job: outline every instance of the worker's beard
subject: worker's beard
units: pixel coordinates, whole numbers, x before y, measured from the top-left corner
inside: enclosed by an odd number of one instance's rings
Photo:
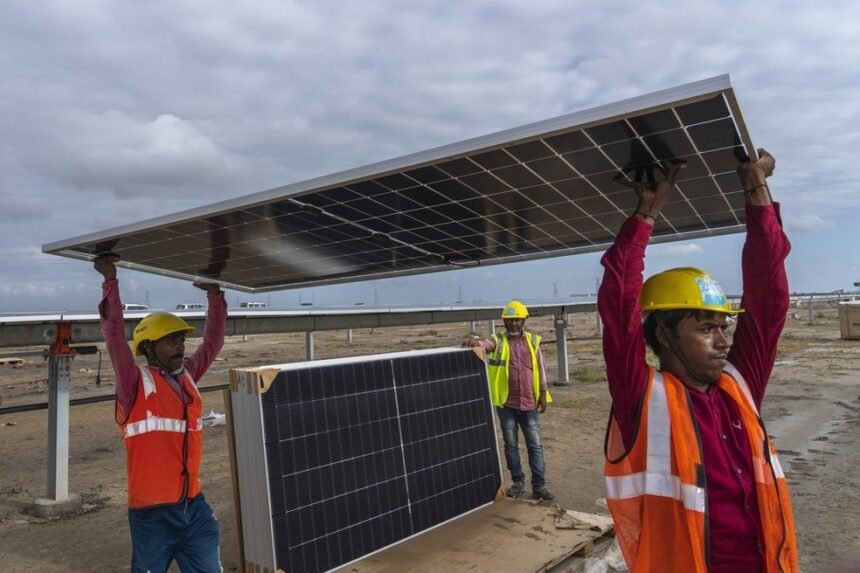
[[[523,330],[521,329],[509,330],[511,329],[506,329],[507,335],[510,337],[517,337],[522,335]]]

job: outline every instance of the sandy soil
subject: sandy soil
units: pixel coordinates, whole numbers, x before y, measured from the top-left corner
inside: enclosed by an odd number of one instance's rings
[[[790,316],[763,412],[770,433],[774,435],[790,483],[795,510],[803,572],[860,571],[860,431],[860,392],[856,373],[860,367],[860,341],[841,340],[835,307],[820,307],[815,324],[808,326],[805,308]],[[112,402],[71,408],[69,491],[80,494],[84,503],[77,514],[45,520],[33,514],[33,500],[46,494],[46,410],[0,416],[0,570],[10,572],[127,571],[130,553],[125,502],[124,446],[112,418]],[[594,502],[602,497],[602,442],[609,402],[593,315],[579,315],[568,332],[574,385],[552,389],[556,400],[542,420],[548,467],[548,484],[564,507],[591,512],[605,511]],[[317,358],[455,345],[468,334],[470,324],[462,323],[440,327],[385,329],[354,331],[352,344],[347,344],[345,331],[316,333]],[[236,571],[238,555],[225,427],[206,428],[202,476],[207,497],[216,510],[222,525],[222,560],[226,571]],[[230,338],[202,385],[217,385],[226,382],[228,369],[304,359],[304,336],[298,334]],[[5,406],[45,401],[47,369],[40,357],[27,356],[20,366],[0,365],[0,392]],[[72,365],[72,398],[112,393],[114,383],[108,360],[103,361],[101,386],[95,383],[97,356],[77,356]],[[529,326],[551,342],[555,336],[550,319],[535,319]],[[204,393],[204,410],[224,411],[221,392]],[[545,343],[544,350],[551,378],[555,376],[555,344]],[[4,356],[16,349],[3,349]],[[35,348],[21,348],[22,354]]]

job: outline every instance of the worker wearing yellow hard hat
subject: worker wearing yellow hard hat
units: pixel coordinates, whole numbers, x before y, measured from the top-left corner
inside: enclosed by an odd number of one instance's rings
[[[145,350],[149,342],[152,346],[158,341],[169,335],[181,334],[186,335],[192,334],[194,329],[182,319],[172,313],[161,311],[156,311],[149,314],[140,321],[133,332],[133,348],[136,356],[146,355]]]
[[[707,310],[729,314],[734,314],[741,311],[735,310],[727,298],[722,288],[714,278],[700,269],[689,267],[681,267],[667,270],[650,277],[643,285],[639,299],[641,308],[644,313],[658,310],[689,309]]]
[[[117,255],[97,257],[93,266],[104,277],[103,296],[99,309],[102,329],[117,379],[115,417],[123,436],[127,457],[129,524],[132,542],[131,571],[165,571],[174,559],[183,570],[214,572],[222,570],[219,557],[220,531],[217,520],[202,491],[199,476],[202,454],[202,400],[196,385],[212,364],[223,345],[226,326],[226,302],[219,286],[213,283],[194,283],[208,294],[208,310],[202,343],[190,357],[185,355],[185,338],[195,330],[186,321],[168,312],[155,311],[142,318],[133,331],[132,349],[127,345],[116,267]],[[146,365],[135,364],[134,355],[146,357]]]
[[[501,315],[501,319],[520,319],[524,320],[528,318],[528,310],[526,306],[517,300],[513,300],[503,307]]]
[[[743,285],[742,308],[734,308],[716,278],[698,268],[682,267],[661,271],[642,283],[645,250],[655,226],[671,231],[674,222],[661,213],[665,203],[681,199],[680,163],[670,168],[665,179],[657,183],[626,182],[637,194],[638,205],[601,261],[605,269],[597,304],[604,325],[603,348],[612,406],[605,444],[605,479],[607,504],[613,516],[620,547],[631,573],[654,571],[704,573],[751,571],[798,571],[797,550],[790,497],[777,453],[764,427],[760,411],[788,307],[788,287],[784,261],[790,247],[766,181],[776,167],[774,157],[760,149],[758,159],[744,162],[738,169],[744,200],[747,234],[742,256]],[[660,366],[651,368],[646,360],[646,344],[655,353]],[[719,183],[727,194],[738,188],[722,178]]]
[[[519,428],[523,433],[526,443],[531,474],[532,498],[550,502],[556,498],[546,487],[544,451],[541,443],[539,415],[545,412],[551,397],[547,389],[546,374],[540,347],[541,337],[523,329],[529,315],[527,307],[519,301],[513,299],[503,307],[501,314],[505,326],[504,330],[488,338],[467,340],[462,346],[483,348],[488,354],[487,358],[491,400],[496,408],[502,430],[506,461],[513,483],[505,492],[510,497],[520,497],[525,491],[525,473],[522,467],[518,446]]]

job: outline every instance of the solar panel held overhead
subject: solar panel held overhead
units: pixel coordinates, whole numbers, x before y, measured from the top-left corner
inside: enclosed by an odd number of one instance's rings
[[[673,195],[656,224],[653,241],[668,241],[741,232],[744,224],[744,200],[734,168],[754,153],[728,74],[374,164],[139,223],[44,245],[45,252],[87,260],[110,251],[121,256],[120,266],[179,278],[214,281],[244,292],[261,292],[320,284],[383,278],[605,250],[636,203],[635,194],[615,181],[618,177],[647,181],[659,180],[674,161],[685,161]]]

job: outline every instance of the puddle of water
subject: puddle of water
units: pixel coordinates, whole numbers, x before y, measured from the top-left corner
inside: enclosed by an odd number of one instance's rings
[[[833,446],[831,441],[822,439],[823,437],[839,435],[847,423],[845,416],[846,409],[839,402],[851,403],[856,396],[856,386],[839,384],[817,386],[821,395],[805,403],[802,408],[797,407],[797,401],[784,402],[787,413],[781,417],[765,421],[768,432],[773,436],[778,451],[786,451],[785,460],[781,460],[786,469],[790,466],[790,459],[808,455],[810,447],[832,452]]]

